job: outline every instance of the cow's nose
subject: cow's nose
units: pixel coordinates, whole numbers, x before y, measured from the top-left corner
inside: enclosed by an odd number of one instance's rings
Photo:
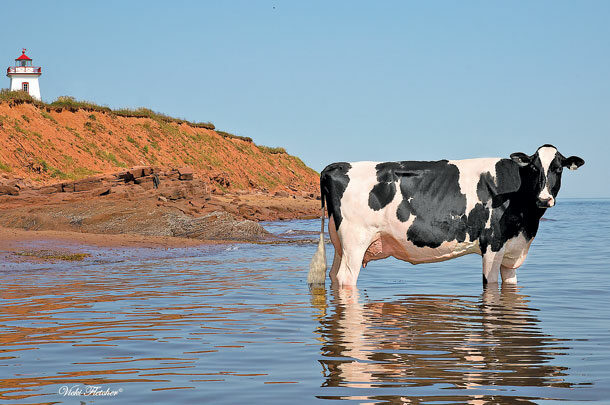
[[[548,197],[550,198],[539,198],[538,201],[538,206],[542,208],[549,208],[553,206],[554,204],[554,198],[552,197]]]

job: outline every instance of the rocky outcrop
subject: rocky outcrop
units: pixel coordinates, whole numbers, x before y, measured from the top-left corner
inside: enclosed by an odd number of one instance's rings
[[[130,234],[183,237],[206,240],[232,240],[251,241],[266,237],[267,233],[256,221],[311,217],[319,215],[319,202],[312,196],[294,196],[284,192],[269,194],[241,192],[237,194],[227,194],[208,184],[211,179],[202,179],[187,168],[169,169],[147,166],[139,166],[111,174],[94,176],[75,181],[70,181],[44,186],[30,186],[23,179],[6,175],[0,179],[0,226],[33,230],[52,230],[106,234]]]
[[[199,218],[191,218],[181,214],[176,215],[173,213],[165,217],[172,231],[172,236],[211,240],[223,240],[227,239],[236,240],[251,241],[260,239],[270,234],[260,225],[256,222],[248,220],[238,221],[230,214],[226,212],[216,211]]]
[[[198,217],[190,215],[174,207],[168,206],[159,206],[148,203],[119,203],[115,201],[108,201],[91,207],[78,205],[43,206],[31,211],[0,211],[0,222],[4,227],[19,228],[29,230],[54,230],[103,234],[132,234],[154,236],[166,236],[199,239],[203,240],[252,241],[267,237],[268,233],[259,223],[249,220],[237,220],[229,213],[217,211]]]
[[[117,173],[87,177],[81,180],[64,182],[45,186],[31,187],[25,191],[31,194],[41,193],[45,194],[64,193],[77,193],[88,192],[92,195],[100,195],[134,193],[155,189],[168,199],[174,200],[196,196],[204,197],[210,194],[207,181],[194,177],[193,171],[187,168],[175,169],[164,169],[148,166],[138,166]],[[18,195],[20,188],[17,184],[24,179],[7,179],[6,183],[0,181],[0,195]]]

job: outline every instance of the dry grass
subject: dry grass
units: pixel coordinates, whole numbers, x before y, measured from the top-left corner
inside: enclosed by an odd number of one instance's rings
[[[238,139],[247,142],[251,143],[253,142],[252,138],[248,137],[241,136],[235,135],[231,133],[223,131],[216,131],[219,135],[225,138],[230,139]]]
[[[149,118],[157,121],[178,123],[179,124],[186,124],[193,127],[214,130],[215,128],[214,124],[210,122],[192,122],[179,118],[171,117],[161,113],[145,108],[139,108],[135,109],[125,108],[114,110],[106,106],[102,106],[88,101],[77,100],[73,97],[69,96],[61,96],[51,103],[46,103],[35,99],[27,93],[23,91],[11,91],[3,88],[0,92],[0,103],[6,102],[18,104],[25,103],[32,104],[48,111],[52,110],[57,111],[68,110],[74,112],[81,110],[93,112],[100,112],[125,117]]]
[[[287,151],[282,147],[270,147],[261,145],[257,145],[257,146],[262,152],[272,154],[287,154]]]

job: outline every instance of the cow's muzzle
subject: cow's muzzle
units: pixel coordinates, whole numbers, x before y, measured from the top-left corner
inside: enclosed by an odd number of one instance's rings
[[[554,206],[555,204],[555,199],[552,197],[548,197],[550,198],[539,198],[537,201],[537,206],[541,208],[549,208]]]

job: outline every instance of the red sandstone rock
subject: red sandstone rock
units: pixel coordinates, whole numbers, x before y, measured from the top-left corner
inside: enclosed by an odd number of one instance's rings
[[[192,169],[187,167],[183,167],[178,169],[179,176],[179,180],[193,180],[193,171]]]
[[[0,185],[0,195],[19,195],[19,188],[15,187],[17,186]]]

